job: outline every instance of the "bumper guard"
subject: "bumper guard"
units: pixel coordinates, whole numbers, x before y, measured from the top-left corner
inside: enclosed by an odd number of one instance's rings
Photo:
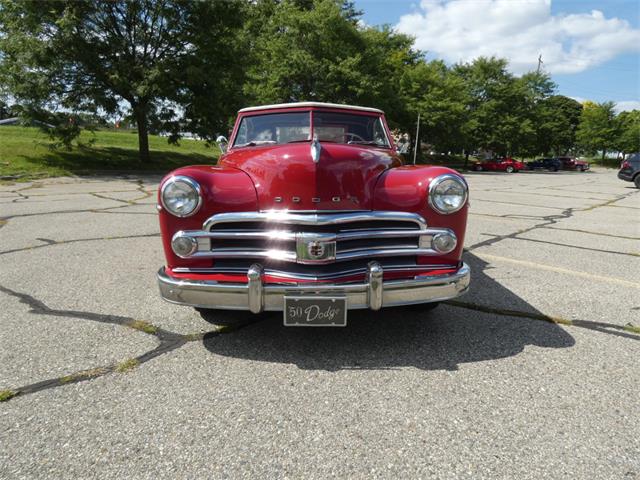
[[[248,283],[223,283],[212,281],[175,278],[167,274],[164,267],[158,271],[158,282],[162,299],[172,303],[203,308],[238,310],[248,310],[254,313],[265,311],[282,311],[284,307],[284,296],[310,296],[314,295],[346,297],[348,309],[367,309],[378,310],[383,307],[406,305],[435,302],[453,298],[463,294],[468,290],[470,279],[470,268],[465,264],[455,273],[443,275],[427,275],[417,276],[412,279],[383,281],[383,269],[378,262],[370,262],[365,283],[327,284],[263,284],[262,280],[263,268],[258,264],[251,265],[247,273]]]

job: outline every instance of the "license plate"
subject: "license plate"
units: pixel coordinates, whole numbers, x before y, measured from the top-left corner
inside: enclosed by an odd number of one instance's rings
[[[347,312],[346,298],[342,297],[324,297],[310,296],[306,297],[284,297],[284,326],[308,326],[312,327],[319,326],[342,327],[346,326]]]

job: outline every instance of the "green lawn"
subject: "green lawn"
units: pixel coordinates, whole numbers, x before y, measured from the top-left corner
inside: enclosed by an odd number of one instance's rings
[[[135,171],[166,172],[183,165],[196,164],[214,164],[219,153],[217,146],[207,147],[205,142],[185,139],[181,141],[179,146],[169,145],[166,138],[152,135],[149,136],[151,155],[151,161],[143,164],[138,160],[137,141],[137,133],[129,131],[109,131],[83,132],[80,138],[80,144],[86,144],[95,137],[95,142],[90,146],[75,146],[70,151],[63,148],[53,149],[49,147],[51,139],[36,127],[0,126],[0,177],[23,180],[45,177],[95,173],[106,171]]]

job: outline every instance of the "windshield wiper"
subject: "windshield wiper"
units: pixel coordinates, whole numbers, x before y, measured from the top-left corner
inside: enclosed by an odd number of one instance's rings
[[[285,143],[299,143],[312,141],[309,139],[301,139],[299,140],[292,140]]]
[[[346,143],[350,144],[367,145],[382,147],[385,146],[378,143],[379,142],[371,141],[363,141],[353,140]]]
[[[275,144],[278,142],[271,140],[257,140],[255,141],[251,141],[241,145],[236,145],[236,147],[242,147],[253,146],[271,144]]]

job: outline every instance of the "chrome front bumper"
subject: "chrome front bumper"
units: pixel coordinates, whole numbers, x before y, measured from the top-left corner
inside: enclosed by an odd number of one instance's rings
[[[470,268],[465,264],[453,274],[416,276],[412,279],[383,281],[383,268],[376,262],[370,262],[365,283],[333,284],[262,284],[262,268],[258,265],[254,265],[247,271],[248,283],[221,283],[213,281],[181,279],[169,276],[163,267],[157,272],[161,297],[169,302],[193,307],[238,310],[249,310],[254,313],[265,311],[282,311],[284,307],[284,296],[310,296],[317,295],[346,297],[348,309],[368,309],[376,310],[385,307],[435,302],[454,298],[466,292],[470,281]]]

